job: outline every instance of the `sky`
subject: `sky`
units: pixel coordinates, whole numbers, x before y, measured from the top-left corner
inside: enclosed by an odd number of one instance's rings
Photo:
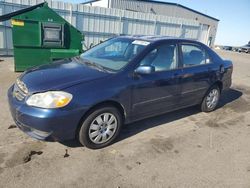
[[[181,0],[173,1],[175,0],[170,0],[166,2],[175,2],[206,14],[216,18],[220,20],[218,26],[217,34],[216,37],[215,44],[223,45],[242,46],[250,41],[250,0]]]
[[[220,20],[219,23],[216,37],[215,44],[220,45],[241,46],[247,44],[250,40],[250,0],[157,0],[159,1],[172,2],[180,4],[208,15],[216,18]],[[74,1],[66,0],[62,0],[68,2],[77,3],[84,2],[84,0],[72,0]]]

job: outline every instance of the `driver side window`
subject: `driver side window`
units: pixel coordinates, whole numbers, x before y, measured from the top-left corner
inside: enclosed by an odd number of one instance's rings
[[[165,44],[157,46],[155,49],[154,49],[149,52],[143,59],[140,64],[141,65],[150,65],[154,67],[156,72],[171,70],[177,68],[177,50],[176,45]]]

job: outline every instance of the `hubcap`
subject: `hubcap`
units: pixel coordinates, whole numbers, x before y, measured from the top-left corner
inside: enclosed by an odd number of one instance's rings
[[[219,97],[219,91],[216,89],[212,89],[214,90],[211,90],[206,99],[206,103],[208,108],[211,109],[215,108],[217,104]]]
[[[103,113],[95,118],[92,122],[89,129],[89,137],[92,142],[96,144],[101,144],[106,142],[112,138],[116,131],[117,127],[117,120],[115,116],[113,114],[109,113]]]

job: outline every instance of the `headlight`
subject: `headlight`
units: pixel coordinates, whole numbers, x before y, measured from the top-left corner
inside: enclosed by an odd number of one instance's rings
[[[32,106],[43,108],[60,108],[65,106],[71,101],[72,97],[73,96],[69,93],[68,93],[61,91],[49,91],[47,92],[34,94],[28,98],[27,102],[26,100],[27,105]]]

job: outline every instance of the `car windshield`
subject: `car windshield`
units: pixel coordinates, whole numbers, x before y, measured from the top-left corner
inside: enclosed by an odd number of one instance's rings
[[[88,61],[87,65],[91,64],[95,64],[100,67],[100,66],[106,69],[113,71],[118,71],[124,67],[138,54],[150,43],[147,41],[130,39],[126,38],[115,38],[106,41],[90,49],[85,52],[80,56],[83,61],[84,62]]]

